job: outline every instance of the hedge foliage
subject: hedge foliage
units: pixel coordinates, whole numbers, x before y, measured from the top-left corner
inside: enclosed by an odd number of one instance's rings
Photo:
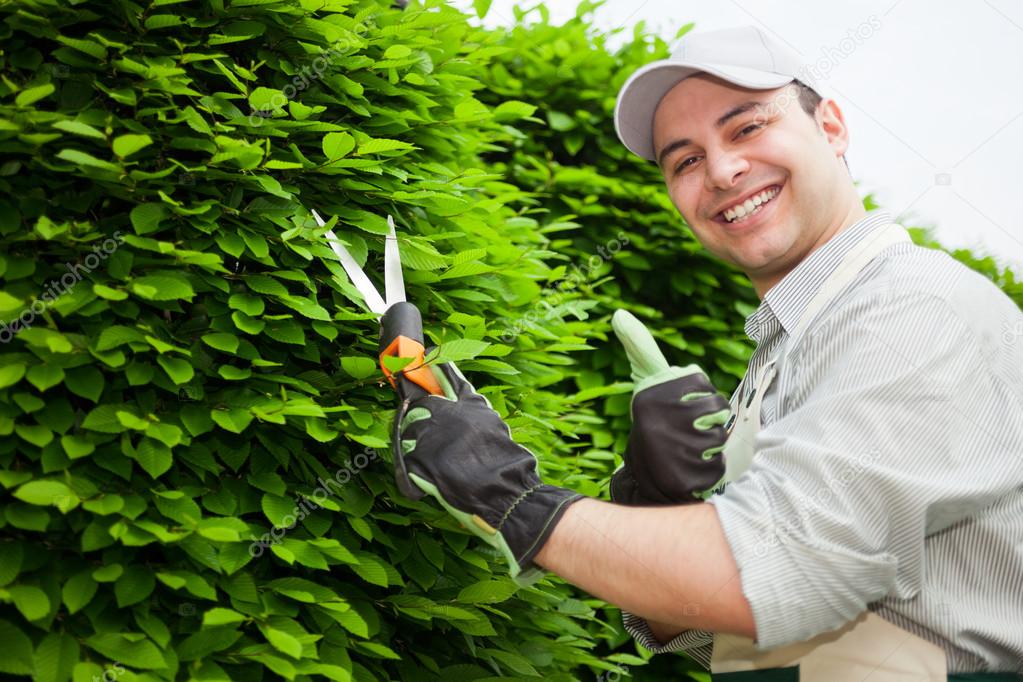
[[[741,375],[750,351],[740,327],[757,299],[741,274],[707,257],[672,212],[653,169],[627,156],[610,128],[614,92],[631,70],[667,48],[640,32],[614,52],[586,21],[589,4],[564,27],[541,21],[490,31],[438,0],[398,10],[383,0],[111,0],[17,0],[0,6],[0,411],[0,672],[40,680],[372,680],[573,679],[629,669],[639,677],[687,670],[684,659],[663,656],[650,666],[622,631],[616,611],[553,578],[517,592],[499,560],[432,504],[406,501],[395,492],[387,448],[395,398],[375,366],[377,322],[361,303],[308,212],[317,208],[370,271],[379,267],[387,213],[399,224],[408,295],[422,310],[430,340],[472,377],[512,427],[516,439],[539,453],[546,479],[600,496],[627,434],[628,368],[608,333],[610,312],[624,306],[650,319],[679,362],[700,361],[726,392]],[[1008,289],[1019,285],[989,262],[974,261]]]

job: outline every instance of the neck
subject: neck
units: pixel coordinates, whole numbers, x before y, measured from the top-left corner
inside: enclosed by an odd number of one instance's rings
[[[767,292],[779,282],[804,260],[835,236],[865,217],[867,213],[860,200],[856,198],[849,210],[842,218],[835,221],[826,229],[820,233],[798,260],[782,269],[763,274],[747,273],[759,299],[763,300]]]

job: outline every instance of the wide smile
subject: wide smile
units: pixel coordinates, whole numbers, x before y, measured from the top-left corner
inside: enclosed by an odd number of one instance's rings
[[[720,212],[713,218],[714,222],[721,224],[730,231],[743,231],[760,225],[774,213],[775,207],[786,183],[770,186],[764,190],[777,190],[769,200],[756,206],[753,211],[731,221],[727,220],[724,216],[724,212]]]

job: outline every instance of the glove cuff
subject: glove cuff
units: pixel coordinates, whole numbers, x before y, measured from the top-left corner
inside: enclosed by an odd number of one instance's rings
[[[527,570],[533,566],[533,559],[545,544],[557,524],[569,506],[585,496],[567,489],[542,483],[538,483],[520,496],[507,511],[497,528],[506,541],[521,569]]]

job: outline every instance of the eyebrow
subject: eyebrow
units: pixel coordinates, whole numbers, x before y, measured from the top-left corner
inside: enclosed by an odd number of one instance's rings
[[[721,116],[715,123],[715,128],[720,129],[732,119],[757,107],[762,106],[763,102],[759,100],[749,100],[734,107]],[[663,163],[667,155],[681,148],[692,144],[691,138],[681,138],[670,143],[662,149],[658,156],[658,164],[663,166]]]

